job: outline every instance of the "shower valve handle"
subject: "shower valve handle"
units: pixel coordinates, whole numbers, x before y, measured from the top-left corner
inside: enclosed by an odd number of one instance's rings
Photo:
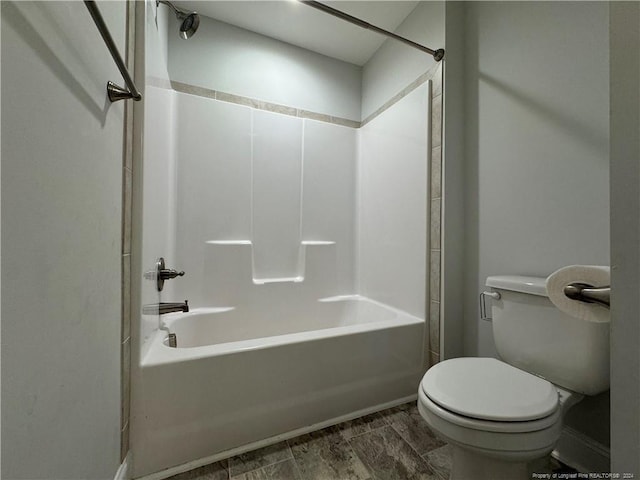
[[[158,275],[161,280],[165,280],[172,279],[178,276],[184,276],[186,272],[182,271],[179,272],[174,269],[160,269]]]
[[[155,269],[149,271],[144,274],[144,277],[150,280],[156,280],[156,287],[158,292],[162,291],[164,285],[164,281],[170,279],[176,278],[178,276],[184,276],[186,272],[182,271],[179,272],[173,269],[165,269],[165,263],[164,258],[160,257],[156,262]]]

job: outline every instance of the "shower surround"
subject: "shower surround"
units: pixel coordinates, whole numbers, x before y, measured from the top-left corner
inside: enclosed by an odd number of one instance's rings
[[[184,277],[167,283],[162,300],[190,299],[191,313],[142,319],[142,359],[138,377],[133,442],[135,477],[159,473],[157,478],[413,399],[426,364],[425,327],[430,82],[425,82],[359,129],[150,86],[146,90],[146,131],[158,141],[146,150],[145,161],[154,172],[145,187],[168,207],[169,239],[147,238],[147,249],[169,248],[165,255],[171,265],[187,271]],[[178,349],[167,346],[167,330],[176,334]]]

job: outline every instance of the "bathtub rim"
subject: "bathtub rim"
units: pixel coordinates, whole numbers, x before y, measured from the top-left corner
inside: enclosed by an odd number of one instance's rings
[[[374,331],[397,328],[420,324],[426,325],[426,320],[385,304],[361,295],[344,295],[333,297],[318,299],[319,302],[361,301],[368,302],[391,311],[396,314],[395,319],[314,330],[291,333],[281,335],[192,347],[178,348],[169,347],[164,343],[167,336],[167,331],[163,329],[156,330],[150,341],[150,347],[146,355],[139,364],[143,368],[196,360],[206,358],[259,350],[297,343],[303,343],[338,337],[347,336]],[[235,309],[235,307],[222,307],[218,308],[204,307],[194,309],[188,313],[174,315],[163,322],[170,328],[171,324],[177,320],[199,313],[221,313]]]

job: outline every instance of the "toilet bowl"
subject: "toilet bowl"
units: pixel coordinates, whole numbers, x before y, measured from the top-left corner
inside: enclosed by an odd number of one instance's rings
[[[452,480],[465,479],[507,479],[530,478],[527,468],[529,462],[547,455],[552,451],[561,433],[563,414],[569,406],[582,399],[581,395],[561,389],[547,381],[492,358],[459,358],[439,363],[429,370],[421,382],[418,394],[418,409],[433,431],[453,447]]]
[[[514,480],[531,478],[527,463],[550,454],[560,436],[563,417],[570,407],[584,398],[584,394],[596,394],[608,388],[608,324],[589,324],[569,317],[551,306],[543,287],[545,278],[509,277],[488,277],[487,284],[500,294],[492,306],[494,337],[500,358],[458,358],[443,361],[430,368],[421,381],[418,393],[418,410],[432,431],[452,445],[452,463],[451,480]],[[564,358],[571,348],[587,348],[607,369],[595,368],[593,362],[569,362]],[[568,348],[558,348],[559,341]]]

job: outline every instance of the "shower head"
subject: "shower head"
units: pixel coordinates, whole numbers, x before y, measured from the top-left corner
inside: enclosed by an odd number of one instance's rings
[[[180,30],[179,34],[181,38],[186,39],[190,38],[197,30],[199,26],[199,15],[194,11],[188,12],[177,9],[173,4],[166,0],[156,0],[156,6],[162,3],[170,7],[174,12],[177,19],[181,21]]]

